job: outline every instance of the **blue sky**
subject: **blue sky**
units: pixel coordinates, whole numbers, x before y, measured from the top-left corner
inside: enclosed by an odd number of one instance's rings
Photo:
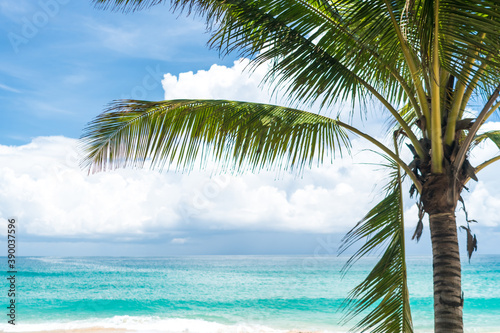
[[[243,70],[248,61],[233,54],[221,59],[218,52],[207,47],[208,37],[202,20],[171,13],[167,6],[157,6],[149,10],[128,14],[96,10],[89,1],[64,0],[18,1],[0,0],[2,41],[0,45],[0,95],[3,119],[0,130],[0,221],[15,216],[19,221],[21,235],[20,252],[25,255],[162,255],[185,254],[286,254],[335,255],[340,239],[381,197],[376,194],[383,184],[384,171],[367,163],[374,162],[377,156],[365,151],[368,145],[353,137],[353,155],[306,171],[302,176],[286,175],[279,177],[273,172],[228,176],[214,174],[211,170],[196,170],[189,174],[140,170],[121,170],[89,176],[79,168],[78,138],[86,124],[112,100],[127,98],[153,100],[181,98],[218,98],[280,103],[279,97],[272,98],[259,84],[266,68],[258,68],[252,76]],[[480,253],[500,253],[496,240],[500,234],[498,211],[500,204],[500,185],[495,166],[482,171],[479,183],[471,184],[470,193],[464,193],[470,216],[480,222],[474,231],[478,234]],[[408,242],[411,254],[430,254],[429,237],[427,227],[420,243]],[[372,116],[363,122],[368,132],[378,136],[384,130],[385,120]],[[416,208],[413,200],[407,200],[405,207],[409,237],[416,222]],[[499,150],[493,145],[484,144],[472,157],[472,161],[481,161],[494,155]],[[488,128],[500,128],[497,116],[488,124]],[[463,212],[458,211],[459,224],[464,222]],[[466,234],[460,233],[461,243]],[[335,111],[343,111],[340,104]]]
[[[157,6],[153,9],[126,15],[121,13],[98,10],[93,7],[90,1],[40,0],[1,1],[1,28],[3,41],[0,45],[1,63],[0,96],[5,116],[0,129],[1,143],[18,145],[29,142],[33,137],[51,135],[62,135],[75,138],[79,137],[83,126],[96,115],[112,100],[127,97],[155,100],[163,99],[163,91],[160,83],[163,73],[177,74],[191,70],[208,69],[213,63],[232,64],[233,58],[220,59],[217,52],[209,50],[206,45],[209,37],[205,32],[205,26],[200,20],[171,13],[168,6]],[[146,80],[146,89],[141,88],[144,79],[148,74],[152,76]]]

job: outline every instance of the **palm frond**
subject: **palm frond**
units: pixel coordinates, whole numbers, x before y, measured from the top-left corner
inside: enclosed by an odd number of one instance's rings
[[[482,78],[481,82],[490,82],[492,88],[496,82],[491,78],[498,78],[500,57],[497,52],[499,45],[498,37],[500,33],[500,7],[498,1],[492,0],[440,0],[440,28],[442,32],[441,45],[441,50],[444,61],[443,66],[453,75],[464,82],[468,82],[472,76],[464,77],[464,73],[460,72],[461,68],[472,59],[481,60],[488,64],[488,68],[485,74],[480,74]],[[472,64],[472,73],[477,73],[479,68],[475,60]]]
[[[360,23],[359,18],[352,11],[362,9],[349,7],[335,6],[335,11],[327,1],[306,1],[284,0],[267,1],[259,0],[234,0],[225,2],[227,14],[218,22],[212,26],[213,34],[211,45],[225,54],[230,52],[239,51],[241,55],[252,58],[256,66],[271,60],[272,66],[265,80],[285,89],[286,95],[303,103],[310,103],[319,100],[322,106],[329,106],[337,102],[363,100],[370,88],[384,92],[384,96],[390,103],[407,99],[402,86],[393,74],[398,73],[400,80],[407,84],[393,65],[398,63],[396,58],[386,59],[388,53],[371,46],[368,39],[368,31],[375,31],[386,26],[372,19],[373,26],[368,30],[369,22]],[[190,4],[194,1],[182,1]],[[370,12],[374,16],[374,8]],[[363,6],[364,12],[368,9]],[[371,39],[377,38],[374,34]],[[386,36],[382,37],[393,40]]]
[[[356,77],[378,90],[391,103],[400,105],[415,97],[410,73],[406,65],[400,44],[388,13],[388,8],[403,32],[413,58],[421,72],[417,74],[429,85],[430,56],[433,43],[434,9],[432,0],[407,1],[403,0],[368,0],[362,1],[342,0],[115,0],[93,0],[98,7],[111,8],[127,11],[136,10],[167,2],[175,10],[184,10],[204,16],[212,36],[211,45],[224,53],[236,51],[253,59],[256,65],[269,60],[274,64],[267,78],[278,86],[284,85],[293,98],[302,102],[311,102],[320,98],[324,106],[350,98],[363,98],[367,93]],[[496,0],[440,0],[439,5],[439,42],[440,64],[444,70],[459,81],[469,83],[476,74],[481,78],[476,88],[487,96],[500,78],[500,56],[497,51],[500,46],[500,6]],[[471,67],[464,72],[464,66]]]
[[[111,0],[113,1],[105,0],[92,0],[96,7],[100,9],[110,9],[117,10],[125,12],[136,11],[151,7],[165,2],[167,1],[161,0]]]
[[[488,139],[495,143],[500,150],[500,130],[494,130],[477,135],[474,139],[474,145],[476,145],[483,141]]]
[[[342,307],[346,312],[344,318],[345,322],[366,311],[370,312],[352,329],[373,332],[413,332],[407,284],[407,276],[404,243],[404,226],[400,171],[393,161],[390,166],[393,170],[386,193],[386,197],[371,210],[344,238],[340,249],[341,253],[361,240],[366,239],[365,243],[352,255],[343,268],[343,272],[347,271],[352,265],[362,257],[374,252],[376,249],[385,248],[379,260],[367,277],[357,286],[350,293]]]
[[[179,169],[190,170],[198,157],[202,157],[202,167],[206,164],[207,157],[211,157],[230,171],[239,172],[245,170],[270,169],[287,170],[300,172],[305,165],[311,165],[316,158],[320,164],[326,155],[332,155],[343,146],[349,148],[349,140],[343,129],[337,125],[337,121],[320,115],[289,108],[264,104],[216,100],[179,100],[152,102],[128,100],[114,103],[103,113],[88,125],[82,138],[87,157],[84,163],[92,172],[128,166],[142,167],[149,159],[153,168],[175,163]]]
[[[366,89],[367,84],[380,93],[390,103],[397,104],[408,101],[412,93],[408,72],[403,66],[401,54],[395,41],[395,34],[387,20],[385,8],[379,1],[371,0],[367,3],[349,1],[299,0],[170,0],[173,10],[192,12],[204,16],[212,36],[210,45],[224,54],[237,51],[242,56],[251,58],[255,66],[271,61],[272,65],[265,81],[275,84],[276,89],[282,89],[291,100],[306,104],[318,101],[323,106],[328,107],[337,102],[363,100],[369,93]],[[131,10],[160,1],[147,0],[96,0],[99,4],[127,10]]]

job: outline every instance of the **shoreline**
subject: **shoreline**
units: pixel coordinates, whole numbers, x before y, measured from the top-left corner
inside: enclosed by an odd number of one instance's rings
[[[179,319],[172,321],[171,325],[152,326],[145,324],[140,327],[136,324],[129,327],[106,327],[95,324],[87,323],[89,327],[74,327],[75,322],[59,323],[20,324],[9,327],[1,327],[0,332],[11,333],[17,332],[28,333],[117,333],[219,333],[233,333],[237,332],[242,333],[347,333],[350,327],[340,327],[329,329],[284,329],[272,328],[267,326],[244,324],[226,325],[214,322],[194,319]],[[472,329],[465,329],[463,333],[500,333],[500,328],[488,328],[480,329],[474,328]],[[416,329],[414,333],[433,333],[433,329]],[[47,327],[47,325],[54,326],[60,326],[56,328]]]
[[[136,332],[177,332],[186,332],[192,332],[190,331],[183,330],[181,331],[172,331],[167,329],[159,330],[151,330],[147,329],[143,330],[132,329],[118,328],[110,328],[100,327],[96,326],[96,327],[69,329],[42,330],[33,330],[29,331],[19,330],[0,330],[0,332],[7,332],[37,333],[41,332],[48,333],[113,333]],[[326,332],[339,333],[342,331],[318,331],[296,330],[274,330],[274,328],[271,332],[296,333],[322,333]],[[237,331],[243,333],[243,332],[248,333],[251,331]],[[198,333],[201,331],[195,330],[197,331],[191,331]],[[266,331],[259,331],[260,332],[268,332]]]

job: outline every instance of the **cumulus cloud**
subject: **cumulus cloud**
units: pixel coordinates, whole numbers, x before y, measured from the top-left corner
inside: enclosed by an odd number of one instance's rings
[[[263,231],[321,233],[345,233],[381,198],[377,193],[384,181],[385,172],[363,162],[373,162],[375,155],[365,152],[356,156],[354,163],[350,158],[339,159],[330,164],[305,170],[302,177],[287,174],[277,179],[274,171],[234,176],[221,174],[210,176],[210,170],[196,170],[188,174],[142,170],[124,170],[88,175],[78,167],[79,157],[76,148],[77,140],[62,137],[40,137],[23,146],[0,146],[0,220],[17,217],[22,231],[36,238],[82,239],[93,240],[105,239],[112,242],[131,241],[145,241],[156,238],[162,238],[179,245],[188,243],[191,233],[218,231]],[[498,208],[500,202],[499,181],[489,176],[474,186],[467,198],[470,216],[480,221],[480,226],[499,227]],[[414,226],[416,209],[409,200],[407,206],[408,226]],[[354,152],[362,150],[364,145],[355,139]]]
[[[173,211],[173,207],[160,205],[165,200],[176,200],[175,186],[158,180],[161,176],[155,173],[137,173],[129,170],[89,176],[78,168],[79,157],[76,148],[76,140],[62,137],[41,137],[35,139],[29,144],[17,147],[0,146],[0,157],[2,164],[0,195],[0,211],[3,219],[14,216],[20,220],[21,228],[29,234],[47,237],[69,236],[95,238],[113,234],[119,237],[136,233],[147,235],[153,232],[160,222],[163,227],[173,227],[178,221],[178,214]],[[158,209],[149,210],[150,206]]]
[[[17,217],[24,232],[36,237],[99,239],[104,237],[112,241],[141,240],[163,236],[170,237],[173,244],[182,244],[192,230],[267,230],[323,233],[347,230],[359,219],[372,202],[373,182],[382,177],[381,173],[366,165],[353,163],[347,160],[306,171],[301,179],[293,175],[286,175],[276,181],[276,173],[268,172],[238,176],[220,175],[210,176],[210,172],[201,170],[186,174],[140,170],[124,170],[88,175],[78,167],[79,157],[76,148],[77,140],[62,137],[40,137],[23,146],[0,146],[0,218],[4,220],[13,217]]]
[[[253,71],[248,70],[249,59],[241,59],[234,62],[233,67],[228,67],[215,64],[211,66],[209,70],[200,70],[195,73],[191,72],[179,73],[178,77],[169,73],[165,74],[162,83],[163,88],[165,92],[165,99],[222,99],[264,103],[269,103],[273,101],[272,95],[270,90],[260,84],[267,71],[266,65],[260,66]]]
[[[119,170],[89,176],[78,167],[79,158],[76,148],[77,140],[61,137],[40,137],[23,146],[0,146],[0,220],[17,217],[21,231],[35,239],[50,239],[105,240],[110,242],[164,240],[176,245],[188,244],[191,236],[200,232],[259,231],[311,233],[345,233],[382,197],[377,194],[384,180],[385,172],[363,162],[373,161],[375,155],[367,152],[357,155],[354,162],[349,158],[339,159],[330,164],[305,170],[302,177],[287,174],[277,179],[273,172],[235,176],[221,174],[210,176],[210,170],[196,170],[188,174],[142,170]],[[475,185],[466,199],[470,216],[480,221],[479,227],[499,227],[498,208],[500,204],[499,181],[489,176]],[[412,202],[407,201],[407,224],[410,228],[416,224],[416,210]],[[364,149],[362,143],[354,140],[354,152]]]

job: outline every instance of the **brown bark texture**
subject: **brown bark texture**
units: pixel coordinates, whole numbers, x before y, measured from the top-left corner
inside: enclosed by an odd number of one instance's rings
[[[435,333],[463,333],[463,328],[462,312],[463,306],[463,299],[461,289],[461,267],[458,244],[456,223],[454,212],[438,213],[429,216],[433,256],[434,301],[435,321]]]
[[[453,181],[452,172],[443,174],[429,174],[424,184],[421,198],[425,210],[429,216],[431,239],[432,243],[433,261],[434,303],[434,327],[436,333],[463,333],[463,318],[462,320],[463,299],[461,287],[461,270],[455,213],[456,206],[462,189],[462,178]]]

